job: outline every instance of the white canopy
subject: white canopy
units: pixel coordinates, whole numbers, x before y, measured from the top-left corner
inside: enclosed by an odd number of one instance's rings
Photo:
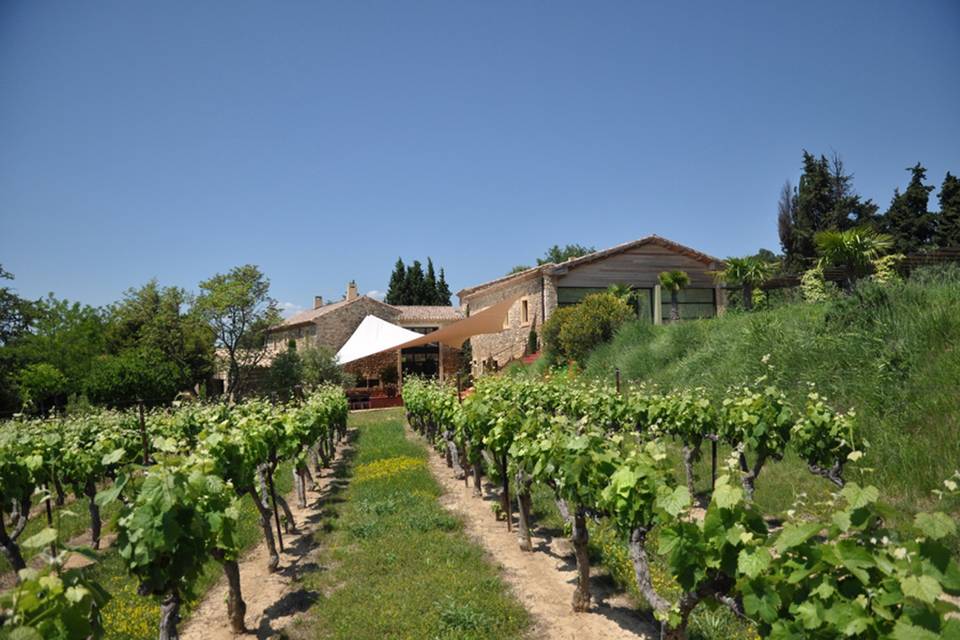
[[[404,343],[420,338],[422,334],[402,328],[372,315],[367,315],[352,335],[336,354],[338,364],[343,365],[396,347]]]
[[[458,349],[471,337],[477,335],[501,332],[510,308],[519,298],[508,298],[482,310],[462,320],[454,322],[426,335],[408,330],[371,315],[366,316],[354,333],[343,346],[337,354],[338,363],[342,365],[389,350],[406,348],[439,342]]]

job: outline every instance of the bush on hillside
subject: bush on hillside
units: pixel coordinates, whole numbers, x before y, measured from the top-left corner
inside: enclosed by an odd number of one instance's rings
[[[573,310],[562,324],[559,331],[559,341],[562,352],[567,358],[583,362],[596,347],[610,340],[621,325],[633,316],[633,312],[629,305],[619,298],[609,293],[597,293],[585,297]]]
[[[562,328],[567,322],[574,312],[575,307],[561,307],[554,310],[550,317],[543,325],[541,331],[541,339],[547,360],[554,363],[562,361],[564,358],[563,349],[560,343],[560,333]]]

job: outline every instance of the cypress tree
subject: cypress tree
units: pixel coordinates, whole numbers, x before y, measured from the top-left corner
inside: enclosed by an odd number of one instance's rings
[[[438,286],[436,275],[431,257],[428,257],[427,270],[425,280],[424,293],[425,299],[429,299],[421,304],[435,305],[439,304],[438,299],[439,298],[437,284]]]
[[[419,260],[414,260],[411,266],[407,269],[405,281],[405,295],[404,300],[396,304],[414,305],[429,304],[430,297],[426,293],[426,285],[425,278],[422,266]],[[423,302],[426,298],[427,302]]]
[[[937,228],[935,240],[936,245],[940,247],[960,247],[960,180],[947,171],[938,197],[940,206],[940,211],[937,221]]]
[[[385,299],[386,304],[404,304],[402,301],[404,297],[404,287],[406,276],[406,268],[402,258],[398,258],[393,272],[391,275]]]
[[[931,185],[924,185],[926,170],[921,164],[906,169],[911,172],[911,180],[904,192],[895,189],[890,207],[882,218],[882,230],[894,237],[894,250],[901,253],[914,253],[929,245],[934,236],[935,226],[935,219],[927,209],[930,192],[935,188]]]
[[[437,304],[447,306],[451,304],[451,292],[445,278],[444,268],[441,268],[439,278],[437,285]]]

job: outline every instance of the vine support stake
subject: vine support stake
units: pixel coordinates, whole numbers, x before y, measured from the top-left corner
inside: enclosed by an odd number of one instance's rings
[[[456,375],[457,393],[459,403],[462,404],[462,397],[461,378],[461,374],[459,370]]]
[[[284,551],[284,546],[279,515],[275,490],[273,480],[272,478],[273,470],[268,467],[267,474],[267,480],[268,486],[271,496],[272,506],[274,514],[277,531],[280,552]]]
[[[712,438],[711,443],[711,492],[714,490],[717,473],[717,440]]]
[[[48,527],[53,527],[53,520],[51,503],[52,495],[49,483],[45,483],[45,487],[48,495],[45,498],[46,516]],[[51,556],[55,557],[57,554],[56,541],[54,540],[50,545]]]
[[[615,373],[616,391],[618,395],[621,393],[621,373],[619,367],[615,369]]]
[[[144,405],[143,400],[138,400],[139,418],[139,423],[143,454],[143,465],[146,466],[149,464],[149,456],[148,443],[145,420]]]

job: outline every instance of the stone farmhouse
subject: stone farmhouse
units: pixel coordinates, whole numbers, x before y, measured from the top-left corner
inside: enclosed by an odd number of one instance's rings
[[[678,294],[681,319],[713,317],[725,308],[724,290],[717,284],[712,272],[722,268],[722,260],[656,235],[652,235],[557,264],[549,263],[461,290],[458,294],[464,316],[477,312],[507,298],[519,297],[510,310],[501,332],[471,337],[473,373],[477,374],[487,369],[499,367],[524,355],[531,329],[539,330],[555,309],[577,303],[589,294],[602,291],[613,284],[631,285],[638,293],[637,315],[658,325],[669,318],[669,294],[662,294],[657,278],[662,271],[683,270],[690,276],[690,286]]]
[[[292,339],[300,352],[307,347],[324,346],[336,353],[350,337],[368,314],[410,330],[425,334],[464,317],[455,306],[416,306],[390,305],[365,295],[358,295],[356,282],[349,282],[344,300],[325,304],[320,296],[315,297],[313,308],[296,314],[270,330],[268,336],[268,356],[286,349]],[[388,351],[346,365],[347,371],[357,374],[366,387],[379,385],[382,372],[388,368],[395,368],[399,376],[414,374],[444,378],[459,369],[459,352],[444,345],[433,344],[409,349]]]

